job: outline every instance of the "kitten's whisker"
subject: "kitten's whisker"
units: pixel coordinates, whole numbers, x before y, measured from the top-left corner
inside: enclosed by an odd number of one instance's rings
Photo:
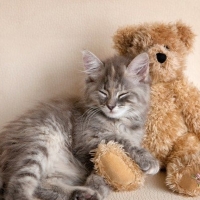
[[[83,128],[86,128],[88,126],[90,119],[100,111],[100,109],[98,108],[94,109],[96,110],[91,111],[88,115],[85,120],[84,125],[87,125]]]
[[[84,123],[85,125],[86,123],[85,129],[87,127],[91,118],[95,116],[99,111],[100,113],[100,109],[98,108],[96,108],[96,109],[89,113]]]
[[[84,122],[82,124],[82,131],[86,128],[89,122],[89,120],[88,119],[92,117],[90,116],[93,116],[101,110],[99,108],[95,108],[93,107],[91,108],[90,108],[84,112],[85,113],[81,116],[82,120],[80,121]]]
[[[85,117],[86,115],[87,117],[87,114],[95,109],[95,107],[94,109],[93,107],[88,109],[78,118],[80,119],[84,119],[80,121],[84,121]]]
[[[80,122],[82,122],[82,126],[81,129],[83,132],[84,128],[84,121],[86,120],[88,113],[90,113],[93,109],[94,108],[90,108],[84,112],[83,115],[80,116]]]
[[[137,119],[135,118],[140,119],[140,116],[135,112],[131,109],[130,108],[127,112],[131,114],[132,115],[128,118],[132,118],[130,119],[134,120]]]

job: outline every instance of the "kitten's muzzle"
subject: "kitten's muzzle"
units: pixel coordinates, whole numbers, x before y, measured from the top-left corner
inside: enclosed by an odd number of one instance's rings
[[[107,106],[110,111],[112,111],[115,107],[115,105],[110,105],[108,104]]]

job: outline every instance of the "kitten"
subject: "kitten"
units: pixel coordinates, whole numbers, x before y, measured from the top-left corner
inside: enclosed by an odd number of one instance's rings
[[[90,160],[90,151],[96,148],[99,143],[103,140],[107,142],[112,140],[124,145],[124,148],[141,168],[145,172],[149,174],[157,173],[159,168],[158,161],[147,151],[141,147],[141,142],[144,132],[144,124],[148,109],[149,95],[148,56],[146,53],[140,54],[132,61],[126,58],[116,56],[102,63],[95,55],[88,51],[84,51],[83,56],[86,76],[85,92],[83,98],[77,99],[70,99],[54,100],[40,105],[34,110],[30,111],[16,120],[8,124],[0,135],[0,169],[1,173],[3,195],[5,200],[30,200],[34,199],[51,200],[61,199],[66,200],[100,200],[105,198],[109,193],[110,189],[101,177],[92,172],[93,165]]]

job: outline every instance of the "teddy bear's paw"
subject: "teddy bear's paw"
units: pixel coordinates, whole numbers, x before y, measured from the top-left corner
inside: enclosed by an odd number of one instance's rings
[[[144,161],[140,163],[140,168],[147,174],[152,174],[152,175],[157,173],[158,172],[160,168],[159,163],[156,159],[149,159],[147,160],[142,160]]]
[[[195,161],[194,160],[192,164],[185,166],[180,164],[180,161],[179,159],[179,163],[172,163],[168,164],[167,169],[168,171],[166,179],[166,183],[170,189],[176,192],[189,196],[200,196],[200,166],[195,163]],[[178,164],[179,164],[179,165],[175,165]]]
[[[72,200],[100,200],[102,199],[98,193],[90,189],[86,190],[76,190],[74,191],[69,199]]]

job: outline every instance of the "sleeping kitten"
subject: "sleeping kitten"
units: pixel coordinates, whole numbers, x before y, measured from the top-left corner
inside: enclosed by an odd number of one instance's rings
[[[132,61],[126,58],[120,57],[114,57],[102,63],[95,55],[88,51],[83,51],[83,59],[86,76],[85,92],[83,98],[79,99],[69,99],[55,100],[41,105],[14,121],[8,124],[0,135],[0,171],[2,182],[2,187],[3,195],[5,200],[31,200],[35,199],[48,200],[100,200],[105,198],[108,194],[110,190],[102,178],[92,172],[93,165],[90,161],[90,151],[96,148],[99,143],[103,140],[107,142],[113,140],[123,145],[125,149],[140,167],[143,171],[149,174],[157,173],[159,169],[158,161],[147,151],[140,146],[144,132],[143,128],[148,109],[149,95],[148,56],[146,53],[140,54]]]

